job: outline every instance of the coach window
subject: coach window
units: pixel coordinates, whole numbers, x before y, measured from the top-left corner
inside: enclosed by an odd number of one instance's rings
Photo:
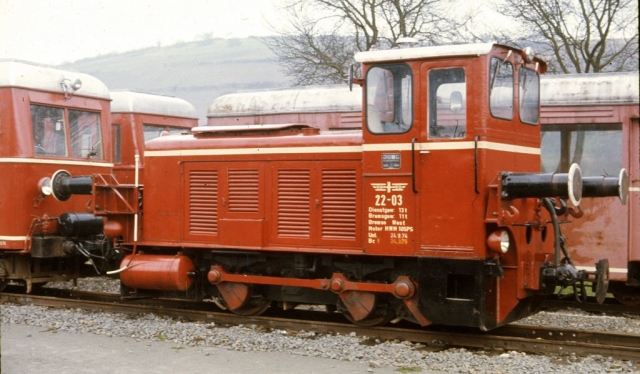
[[[367,126],[370,132],[376,134],[405,133],[411,128],[413,121],[412,77],[409,67],[405,65],[376,66],[368,70],[366,80]]]
[[[92,158],[100,160],[104,159],[102,148],[102,136],[100,130],[100,114],[92,112],[87,112],[80,110],[69,110],[69,130],[71,137],[71,156],[78,158]]]
[[[581,168],[582,174],[588,176],[616,176],[622,166],[622,150],[623,138],[621,125],[601,124],[577,124],[573,125],[542,125],[541,152],[541,171],[545,173],[553,173],[557,172],[566,173],[572,163],[578,163]]]
[[[437,69],[429,71],[429,91],[428,95],[429,99],[428,107],[429,129],[429,138],[463,138],[466,133],[466,85],[465,70],[462,68],[449,68],[445,69]]]
[[[174,127],[158,125],[154,125],[144,124],[143,128],[144,134],[144,138],[145,142],[158,137],[166,135],[171,135],[180,134],[184,132],[189,130],[184,128],[178,127]]]
[[[537,124],[538,122],[540,109],[540,99],[539,92],[540,82],[538,73],[533,70],[525,68],[520,68],[519,75],[519,108],[520,118],[522,122],[530,124]]]
[[[32,137],[35,155],[44,156],[51,156],[64,157],[68,156],[67,147],[66,132],[64,110],[60,108],[49,107],[38,105],[30,105],[32,128]]]
[[[112,140],[113,158],[113,162],[117,164],[121,163],[122,157],[121,131],[121,127],[120,124],[112,124]]]
[[[489,86],[490,108],[491,113],[494,117],[511,120],[513,118],[514,94],[514,71],[513,67],[509,61],[503,60],[495,57],[491,59],[489,79]]]

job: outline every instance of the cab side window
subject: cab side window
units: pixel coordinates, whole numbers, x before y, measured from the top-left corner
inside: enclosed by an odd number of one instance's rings
[[[413,124],[413,103],[412,92],[413,88],[411,70],[405,65],[390,65],[374,67],[367,72],[366,85],[367,128],[371,133],[378,134],[401,133],[407,132]]]
[[[428,80],[429,88],[428,97],[429,139],[445,138],[464,138],[466,131],[466,114],[467,110],[466,99],[466,81],[464,68],[447,68],[430,70]]]

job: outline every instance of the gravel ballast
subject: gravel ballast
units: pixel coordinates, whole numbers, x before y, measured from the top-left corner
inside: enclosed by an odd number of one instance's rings
[[[438,371],[468,373],[581,373],[640,372],[640,360],[632,361],[617,360],[604,356],[578,357],[572,355],[556,356],[537,355],[511,351],[474,351],[455,348],[434,352],[424,345],[398,341],[379,341],[356,335],[328,335],[302,331],[266,330],[258,326],[221,326],[211,323],[187,322],[151,314],[134,316],[81,310],[64,310],[35,306],[20,306],[4,304],[2,308],[2,323],[35,326],[51,331],[66,331],[78,334],[95,334],[110,337],[126,337],[141,341],[169,341],[179,347],[213,347],[244,352],[285,352],[291,355],[329,358],[334,360],[367,362],[370,371],[382,367],[394,367],[400,372]],[[599,316],[573,310],[552,313],[541,312],[520,322],[528,324],[550,326],[561,326],[576,329],[625,332],[640,334],[640,318],[636,316]],[[79,288],[84,290],[117,292],[117,282],[101,279],[80,280]]]

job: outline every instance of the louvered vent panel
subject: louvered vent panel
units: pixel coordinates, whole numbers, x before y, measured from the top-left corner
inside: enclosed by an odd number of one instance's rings
[[[218,205],[217,207],[218,195],[218,175],[217,171],[198,170],[191,170],[189,174],[189,233],[194,234],[217,235]]]
[[[356,231],[356,170],[323,170],[322,175],[322,239],[336,238],[345,239],[355,239]]]
[[[235,169],[229,169],[229,212],[236,213],[259,213],[259,174],[258,170]]]
[[[278,236],[285,237],[289,237],[310,238],[310,170],[278,170]]]

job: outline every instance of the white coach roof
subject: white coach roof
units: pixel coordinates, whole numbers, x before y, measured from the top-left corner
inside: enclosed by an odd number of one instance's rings
[[[625,73],[603,73],[581,74],[551,75],[543,75],[541,79],[541,105],[546,106],[572,105],[625,104],[639,103],[640,87],[638,72],[627,72]]]
[[[111,113],[135,113],[170,116],[197,119],[197,111],[193,105],[182,99],[171,96],[138,92],[129,90],[111,90],[111,96],[112,100],[111,107]]]
[[[346,84],[344,85],[312,86],[274,90],[245,92],[224,95],[215,99],[208,109],[207,117],[212,118],[218,117],[274,114],[295,113],[342,112],[360,111],[362,103],[362,88],[355,84],[351,92]]]
[[[16,60],[0,60],[0,87],[17,87],[52,92],[64,93],[62,81],[67,79],[69,85],[79,79],[82,83],[81,88],[76,91],[70,92],[76,96],[86,96],[106,99],[110,99],[109,91],[105,84],[97,78],[90,75],[68,70],[62,70],[54,67],[28,62]]]

